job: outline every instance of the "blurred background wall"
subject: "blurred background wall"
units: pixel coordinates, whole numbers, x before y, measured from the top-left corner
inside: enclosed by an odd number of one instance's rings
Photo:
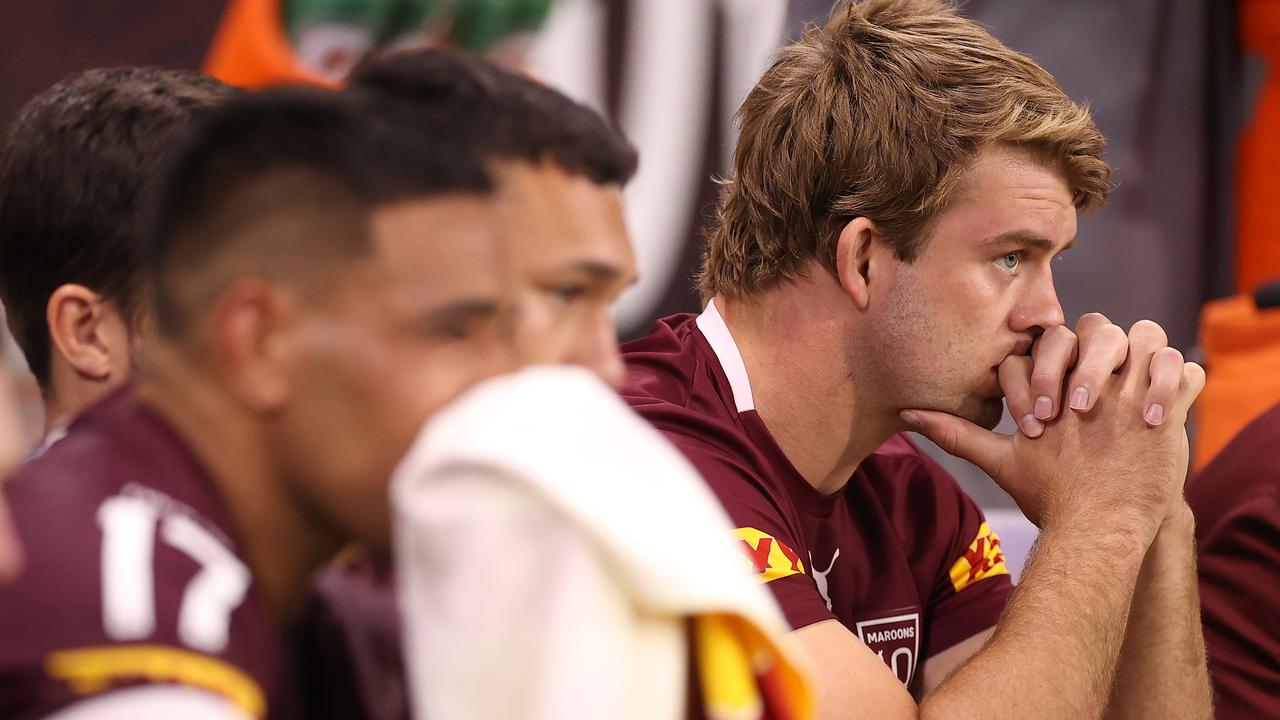
[[[778,46],[828,15],[832,0],[228,0],[117,0],[99,4],[82,0],[43,0],[38,3],[6,2],[0,21],[0,122],[6,122],[23,101],[69,72],[107,64],[141,64],[212,69],[231,80],[254,83],[292,78],[333,83],[372,46],[451,44],[489,53],[562,89],[613,117],[641,150],[641,170],[625,194],[642,280],[619,304],[618,317],[624,336],[638,336],[657,316],[699,309],[690,278],[699,256],[699,236],[715,198],[713,176],[727,169],[734,138],[732,114]],[[989,27],[998,38],[1042,63],[1075,99],[1088,101],[1109,143],[1115,190],[1108,208],[1081,221],[1076,248],[1062,259],[1055,274],[1068,319],[1096,309],[1123,326],[1150,317],[1168,329],[1171,343],[1194,356],[1198,311],[1207,300],[1234,293],[1232,218],[1235,138],[1260,75],[1238,50],[1236,2],[1202,0],[970,0],[961,11]],[[1011,501],[971,466],[942,458],[984,507],[1018,521]]]

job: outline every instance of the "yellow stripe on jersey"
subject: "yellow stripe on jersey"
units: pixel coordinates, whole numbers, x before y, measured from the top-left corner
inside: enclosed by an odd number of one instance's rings
[[[1004,556],[998,536],[991,531],[987,523],[983,522],[980,526],[976,537],[964,554],[953,565],[950,571],[950,578],[956,592],[960,592],[972,583],[988,577],[1008,574]]]
[[[253,718],[263,718],[266,712],[266,703],[263,691],[251,677],[236,667],[211,657],[172,647],[153,645],[123,645],[81,648],[51,653],[46,659],[46,670],[51,677],[66,681],[75,692],[84,695],[96,694],[110,688],[115,682],[141,679],[158,683],[172,682],[214,692],[224,696]]]
[[[788,546],[767,533],[751,527],[742,527],[734,530],[752,570],[758,574],[761,582],[765,583],[787,576],[804,573],[805,569],[797,553]]]
[[[692,624],[694,665],[701,693],[703,714],[710,720],[811,720],[816,716],[814,690],[807,676],[791,659],[786,651],[752,623],[739,616],[719,613],[695,615]]]

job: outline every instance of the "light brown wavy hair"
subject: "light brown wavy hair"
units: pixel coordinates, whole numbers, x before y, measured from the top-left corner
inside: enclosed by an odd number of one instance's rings
[[[855,217],[867,217],[900,260],[911,261],[919,255],[932,223],[949,204],[976,154],[998,143],[1025,148],[1064,177],[1080,211],[1103,206],[1109,190],[1110,168],[1100,157],[1106,143],[1086,107],[1069,99],[1051,75],[1027,56],[1011,50],[974,22],[959,16],[951,5],[939,0],[869,0],[838,3],[825,25],[808,29],[800,40],[782,49],[737,113],[741,130],[731,176],[723,181],[716,222],[709,231],[698,281],[704,295],[756,293],[798,275],[814,257],[835,274],[835,249],[841,229]]]

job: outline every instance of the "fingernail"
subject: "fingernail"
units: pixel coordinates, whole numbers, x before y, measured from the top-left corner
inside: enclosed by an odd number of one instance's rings
[[[1052,414],[1053,404],[1051,399],[1046,396],[1040,396],[1035,400],[1034,407],[1034,414],[1037,419],[1046,420],[1050,418]]]
[[[1153,403],[1147,411],[1145,417],[1145,418],[1149,425],[1155,426],[1162,423],[1164,416],[1164,409],[1162,405],[1158,403]]]
[[[900,413],[901,420],[914,427],[918,427],[920,424],[920,418],[918,414],[909,410],[905,410]]]
[[[1043,425],[1033,414],[1029,413],[1023,416],[1022,428],[1025,435],[1032,438],[1039,437],[1043,431]]]
[[[1073,410],[1082,410],[1086,409],[1088,403],[1089,395],[1088,389],[1083,386],[1078,386],[1072,393],[1069,405]]]

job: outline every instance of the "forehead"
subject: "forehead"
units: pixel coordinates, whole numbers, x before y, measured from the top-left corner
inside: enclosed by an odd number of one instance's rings
[[[1076,213],[1071,192],[1062,174],[1039,160],[1031,152],[1008,147],[998,146],[985,149],[978,155],[962,180],[955,199],[936,220],[933,238],[958,238],[975,243],[1008,234],[1018,233],[1047,239],[1060,248],[1070,243],[1076,235]]]
[[[375,209],[370,218],[374,260],[381,277],[388,282],[404,282],[418,287],[425,292],[447,292],[454,288],[482,289],[498,286],[502,260],[490,200],[468,194],[396,202]]]
[[[551,161],[534,164],[522,162],[505,162],[494,168],[499,182],[500,216],[512,241],[510,252],[526,266],[553,267],[562,263],[590,261],[616,267],[629,274],[634,266],[634,259],[627,233],[623,214],[620,188],[615,185],[601,185],[584,176],[569,173]]]

